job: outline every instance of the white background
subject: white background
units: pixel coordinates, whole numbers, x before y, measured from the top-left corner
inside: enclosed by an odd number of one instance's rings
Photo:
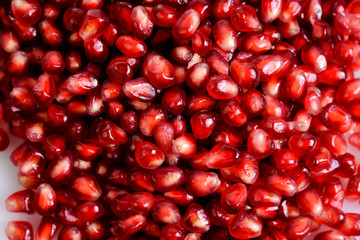
[[[24,141],[11,135],[10,147],[5,151],[0,153],[0,240],[6,240],[7,238],[5,233],[5,229],[8,221],[15,220],[24,220],[28,221],[32,223],[34,227],[34,234],[37,226],[39,224],[41,217],[36,214],[32,215],[29,215],[21,213],[10,213],[6,211],[5,202],[6,198],[11,194],[19,190],[23,189],[17,181],[17,168],[12,163],[9,157],[14,149]],[[346,212],[353,212],[360,213],[360,206],[359,202],[351,202],[345,201],[343,210]],[[360,157],[359,150],[352,148],[348,150],[356,155],[359,164]],[[4,123],[0,123],[0,127],[7,128]],[[307,239],[314,239],[310,235]],[[360,237],[356,238],[360,240]]]

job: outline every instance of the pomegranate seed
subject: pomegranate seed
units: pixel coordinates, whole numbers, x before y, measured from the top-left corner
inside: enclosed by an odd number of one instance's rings
[[[281,195],[277,194],[277,193],[270,190],[266,189],[266,187],[260,184],[254,184],[249,188],[248,195],[248,199],[251,204],[256,207],[270,207],[279,206],[279,205],[281,201]]]
[[[200,30],[196,30],[192,38],[192,48],[196,54],[197,53],[199,56],[203,57],[207,55],[211,49],[213,43],[211,39],[201,31]]]
[[[191,117],[190,121],[193,132],[195,138],[200,139],[204,139],[208,138],[211,134],[216,124],[215,120],[216,122],[215,114],[211,112],[205,111],[199,111]]]
[[[95,201],[101,196],[102,192],[102,191],[97,180],[91,175],[85,173],[73,178],[70,185],[72,194],[74,197],[80,200],[91,201]]]
[[[174,138],[172,149],[173,153],[177,155],[182,158],[189,159],[193,157],[195,155],[196,151],[196,141],[195,137],[191,134],[186,133],[182,135],[181,135],[175,139]]]
[[[12,0],[11,3],[11,9],[13,14],[16,19],[24,23],[26,23],[32,25],[36,23],[40,20],[41,16],[41,7],[39,3],[37,1],[33,0]]]
[[[307,133],[295,133],[289,140],[289,148],[297,153],[301,156],[303,156],[307,154],[312,151],[315,147],[317,143],[317,141],[315,137],[311,134],[306,132]]]
[[[21,190],[10,195],[6,200],[6,207],[7,211],[12,212],[24,212],[30,214],[34,212],[32,204],[33,200],[34,192],[30,190]]]
[[[223,100],[230,99],[236,96],[237,95],[239,90],[237,85],[229,76],[223,75],[218,75],[220,76],[215,76],[210,78],[206,86],[207,91],[211,97],[212,97],[219,100]]]
[[[160,222],[167,224],[174,224],[180,221],[181,220],[181,216],[179,211],[176,205],[170,201],[166,200],[162,200],[162,201],[155,202],[155,203],[151,211],[151,214],[154,220]]]
[[[219,143],[213,147],[204,157],[206,166],[209,168],[214,168],[218,169],[228,167],[234,165],[240,158],[240,151],[235,148],[222,143]]]
[[[299,207],[307,213],[313,216],[320,216],[323,210],[323,206],[322,201],[320,197],[320,195],[317,190],[311,187],[309,187],[303,191],[296,194],[296,201]]]
[[[217,174],[212,172],[207,172],[199,171],[193,170],[195,171],[191,171],[187,177],[186,187],[189,192],[193,193],[198,196],[205,196],[215,192],[217,188],[220,184],[220,182],[219,178]]]
[[[157,26],[164,27],[172,27],[176,22],[179,16],[179,13],[177,9],[171,6],[164,4],[159,4],[161,3],[157,4],[156,4],[152,10],[152,15],[154,22]]]
[[[46,216],[42,218],[38,228],[36,231],[35,235],[35,239],[40,240],[50,239],[54,237],[59,227],[59,224],[56,219],[50,216]]]
[[[345,220],[339,230],[347,236],[356,236],[360,234],[359,227],[358,227],[360,223],[360,214],[354,213],[346,213],[345,216]]]
[[[106,72],[110,80],[116,83],[121,84],[131,79],[133,75],[133,71],[127,61],[121,58],[115,58],[109,63],[106,69]]]
[[[85,236],[84,235],[82,231],[79,227],[75,226],[67,225],[69,226],[64,226],[64,228],[62,228],[59,234],[59,239],[81,239]]]
[[[155,145],[149,142],[143,142],[137,147],[135,155],[136,160],[138,164],[142,167],[146,169],[153,169],[157,168],[162,165],[165,159],[164,153]]]
[[[175,39],[177,38],[186,40],[192,37],[199,26],[200,24],[200,16],[198,12],[193,9],[189,9],[182,13],[175,23],[172,28],[172,34]]]
[[[262,221],[255,215],[253,214],[249,214],[242,210],[233,217],[229,222],[229,231],[232,237],[242,239],[254,238],[260,236],[262,231],[263,225]]]
[[[193,53],[190,47],[184,46],[180,46],[175,48],[170,52],[170,58],[177,63],[182,65],[186,65],[191,61],[193,57]]]
[[[223,209],[219,201],[220,200],[214,199],[207,204],[206,211],[210,220],[212,224],[222,227],[227,228],[229,220],[234,216],[230,214],[224,209]]]
[[[255,129],[255,130],[251,132],[247,142],[249,152],[256,158],[258,159],[263,158],[268,156],[272,153],[274,148],[272,140],[268,134],[264,131],[261,129]],[[262,144],[259,144],[259,139],[261,139]]]
[[[3,50],[8,53],[13,53],[19,50],[20,48],[20,44],[15,33],[15,32],[8,30],[2,30],[0,34],[0,45]]]
[[[164,93],[164,94],[161,102],[164,107],[171,113],[175,115],[179,115],[180,114],[185,110],[186,104],[186,92],[182,89],[178,87],[173,87],[169,89]]]
[[[103,215],[104,211],[104,208],[102,204],[98,202],[85,202],[77,207],[77,214],[80,220],[86,222],[92,222],[94,221]]]
[[[64,40],[63,38],[63,34],[60,30],[58,26],[51,20],[50,20],[47,19],[40,22],[39,23],[39,30],[43,40],[43,42],[54,48],[61,45],[62,44]]]
[[[171,239],[177,240],[184,239],[184,232],[181,228],[176,225],[169,225],[171,224],[167,225],[161,229],[161,233],[160,240]]]
[[[284,196],[291,196],[295,195],[297,186],[296,182],[291,178],[286,176],[286,175],[279,171],[275,169],[269,169],[268,171],[264,173],[263,177],[263,181],[267,187],[268,186],[271,189],[280,194]]]
[[[54,190],[50,184],[44,183],[40,184],[35,192],[35,193],[33,201],[33,206],[34,208],[39,214],[44,215],[50,215],[55,211],[57,203],[56,196],[56,194]]]
[[[228,212],[232,213],[236,213],[240,211],[240,209],[244,206],[247,196],[247,189],[245,185],[241,183],[237,183],[227,188],[221,195],[221,204],[224,209]]]
[[[331,231],[322,232],[317,234],[314,239],[317,240],[335,239],[346,239],[344,234],[339,231],[335,230],[329,230]]]
[[[359,175],[355,175],[350,178],[348,183],[346,189],[345,193],[347,197],[349,197],[351,199],[358,199],[360,196],[360,177]]]
[[[164,192],[168,192],[175,189],[181,185],[183,183],[184,179],[184,173],[180,168],[174,167],[160,167],[150,172],[150,178],[153,186],[157,191]]]
[[[320,115],[320,119],[323,124],[328,128],[334,130],[336,130],[342,133],[347,132],[352,126],[352,122],[351,115],[339,106],[334,104],[328,104],[322,111]]]
[[[144,7],[140,5],[133,8],[131,14],[131,21],[133,28],[133,30],[135,37],[139,38],[142,40],[147,38],[151,35],[154,25],[154,23],[151,15],[149,11]]]
[[[96,78],[92,73],[85,71],[74,74],[66,80],[66,86],[71,93],[79,95],[84,95],[89,93],[98,86],[98,82]]]
[[[182,218],[182,224],[184,228],[191,232],[199,233],[203,233],[209,231],[211,225],[210,220],[205,211],[200,204],[193,203],[188,206],[187,210]]]
[[[338,159],[340,166],[337,172],[337,175],[341,176],[339,177],[349,178],[353,176],[356,172],[356,168],[355,157],[352,155],[348,153],[345,153],[345,154],[338,157]]]
[[[183,188],[178,188],[164,193],[164,197],[168,199],[177,204],[183,205],[187,205],[195,201],[196,198],[188,192]]]
[[[324,224],[333,228],[337,228],[341,227],[344,222],[345,218],[345,214],[340,210],[336,208],[330,206],[324,205],[323,210],[321,215],[317,218],[316,219],[319,223]]]
[[[284,2],[282,1],[268,0],[264,0],[262,1],[261,2],[261,17],[263,21],[267,23],[276,20],[279,16],[281,12]]]
[[[74,152],[80,157],[84,160],[89,161],[95,160],[97,158],[102,154],[103,150],[94,140],[82,140],[84,141],[79,141],[75,143],[74,144]]]
[[[94,39],[86,40],[84,43],[85,52],[88,59],[96,63],[102,62],[106,60],[109,54],[109,50],[107,46],[105,45],[103,41],[97,38],[92,38]]]
[[[215,42],[222,50],[227,51],[234,52],[234,51],[237,47],[236,31],[229,20],[224,19],[219,21],[214,25],[213,29],[213,33],[215,41]]]
[[[103,223],[98,221],[95,221],[88,223],[85,228],[84,233],[87,239],[92,240],[98,240],[103,238],[105,234],[105,227]]]
[[[299,156],[293,151],[289,149],[281,149],[277,151],[276,151],[273,156],[276,166],[281,170],[290,170],[296,168],[298,165],[299,160]]]
[[[236,6],[232,11],[230,16],[231,22],[237,30],[241,32],[248,31],[261,31],[262,29],[262,25],[257,17],[255,9],[252,6],[248,5],[239,5],[241,6]]]
[[[33,238],[33,230],[32,226],[29,222],[23,221],[10,221],[7,225],[5,231],[6,234],[9,240],[27,239],[32,240]]]
[[[175,71],[173,66],[168,60],[163,57],[159,55],[150,55],[146,65],[147,75],[151,84],[155,87],[161,89],[171,87],[174,83],[174,77]]]
[[[121,36],[117,39],[116,44],[117,48],[123,53],[128,56],[131,57],[141,57],[145,55],[147,49],[145,44],[140,40],[130,36]]]
[[[71,8],[67,8],[63,16],[63,21],[66,29],[67,29],[70,31],[76,32],[79,31],[86,13],[83,9],[78,8],[74,7],[69,7]]]
[[[259,176],[259,167],[258,162],[252,155],[248,153],[245,153],[240,155],[240,160],[234,165],[226,168],[222,168],[221,171],[222,176],[227,179],[231,181],[238,182],[243,182],[247,184],[251,184],[255,183]]]
[[[104,32],[106,28],[109,24],[109,19],[107,15],[102,11],[99,9],[92,9],[87,11],[82,21],[81,27],[80,27],[79,31],[79,35],[84,41],[93,39],[99,37]]]
[[[300,216],[296,218],[287,222],[284,230],[284,235],[289,239],[303,238],[303,237],[307,236],[310,232],[312,221],[310,218],[304,216]]]
[[[281,216],[282,216],[286,219],[293,219],[300,216],[301,211],[299,207],[298,207],[294,201],[288,200],[286,199],[282,201],[280,205],[280,211]]]

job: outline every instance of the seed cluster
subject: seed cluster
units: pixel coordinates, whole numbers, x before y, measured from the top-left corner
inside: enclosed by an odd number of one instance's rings
[[[30,222],[12,221],[7,225],[6,234],[10,240],[51,240],[58,234],[60,240],[225,240],[229,239],[290,240],[303,239],[324,225],[334,229],[313,235],[316,240],[351,240],[360,235],[360,213],[343,213],[342,208],[344,198],[360,201],[360,171],[353,155],[348,152],[348,143],[360,149],[360,0],[150,0],[122,1],[110,0],[2,0],[0,4],[0,78],[1,90],[0,119],[8,120],[11,133],[25,140],[11,155],[11,160],[18,169],[18,182],[26,189],[13,194],[5,201],[8,211],[43,215],[35,234]],[[0,150],[5,150],[9,144],[9,135],[0,128]]]

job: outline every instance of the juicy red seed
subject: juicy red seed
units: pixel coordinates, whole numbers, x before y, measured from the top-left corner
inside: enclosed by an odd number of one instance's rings
[[[171,6],[164,4],[156,4],[153,9],[152,11],[154,22],[157,25],[161,27],[170,27],[175,24],[178,18],[179,13],[177,9]]]
[[[258,207],[269,207],[278,206],[280,203],[281,199],[281,195],[278,194],[268,189],[264,186],[260,184],[254,184],[249,188],[248,195],[248,199],[253,206]]]
[[[152,55],[148,57],[148,60],[146,65],[147,77],[154,87],[161,89],[167,88],[173,85],[174,85],[174,78],[175,72],[174,67],[168,60],[163,57],[159,55]]]
[[[82,204],[77,207],[77,214],[80,220],[84,221],[85,222],[92,222],[94,221],[103,215],[104,211],[104,208],[102,204],[98,202],[90,202],[90,201]]]
[[[269,169],[268,171],[264,173],[263,178],[263,180],[266,186],[267,186],[274,191],[282,195],[287,196],[291,196],[295,195],[297,186],[296,182],[290,177],[286,176],[285,174],[281,172],[276,169]]]
[[[155,99],[156,95],[156,90],[149,82],[146,78],[141,77],[126,82],[123,86],[123,90],[122,88],[124,94],[131,99],[136,99],[142,101],[152,101]]]
[[[6,207],[7,211],[12,212],[24,212],[30,214],[34,212],[32,203],[33,201],[34,192],[31,190],[23,190],[14,193],[9,196],[6,200]]]
[[[186,104],[186,92],[182,89],[178,87],[172,87],[165,92],[162,98],[161,104],[171,113],[175,115],[179,115],[180,114],[185,110]]]
[[[255,129],[255,130],[251,132],[247,143],[249,152],[256,158],[258,159],[266,157],[270,155],[271,155],[274,150],[274,145],[271,138],[270,137],[266,132],[261,129]],[[258,141],[259,139],[263,139],[262,140],[259,145]]]
[[[13,14],[16,19],[24,23],[26,23],[32,25],[36,23],[40,20],[41,16],[41,7],[39,3],[37,1],[33,0],[12,0],[11,3],[11,9]]]
[[[128,56],[131,57],[140,57],[144,56],[147,50],[147,48],[145,44],[140,40],[130,36],[121,36],[117,39],[116,44],[117,48],[123,53]]]
[[[219,21],[214,25],[213,30],[213,34],[215,41],[215,42],[222,50],[232,52],[237,48],[237,44],[236,31],[234,27],[232,25],[229,20],[224,19]]]
[[[172,167],[168,166],[170,167],[160,167],[150,172],[150,178],[153,186],[157,191],[164,192],[168,192],[175,189],[181,185],[184,181],[185,177],[184,171],[177,167]]]
[[[172,239],[177,240],[184,239],[184,233],[183,229],[182,229],[176,225],[172,224],[169,224],[167,225],[161,229],[161,233],[160,240]]]
[[[135,158],[137,162],[142,168],[149,169],[153,169],[157,168],[162,165],[165,160],[165,157],[163,152],[155,145],[149,142],[142,142],[137,148],[135,154]]]
[[[82,22],[81,26],[79,30],[79,35],[84,41],[93,39],[99,37],[105,30],[109,23],[109,19],[108,17],[102,10],[98,9],[91,9],[93,10],[88,10],[83,19]]]
[[[192,37],[200,24],[200,16],[198,12],[192,9],[188,9],[190,10],[187,10],[181,15],[173,26],[172,29],[172,34],[175,39],[177,38],[184,39],[188,39]]]
[[[59,239],[81,239],[85,236],[84,235],[82,231],[79,227],[75,226],[67,225],[69,226],[64,226],[61,230],[59,234]]]
[[[18,239],[27,239],[32,240],[33,238],[33,230],[32,226],[29,222],[23,221],[10,221],[7,225],[5,231],[6,234],[8,238],[9,239],[13,240]]]
[[[154,220],[160,222],[167,224],[174,224],[180,221],[181,220],[181,216],[179,210],[175,204],[170,201],[166,200],[162,200],[155,203],[151,211],[151,214]]]
[[[205,111],[199,111],[192,116],[190,120],[191,125],[193,133],[195,138],[200,139],[204,139],[208,138],[211,134],[216,124],[216,121],[215,114],[211,112]]]
[[[25,74],[28,69],[29,63],[29,59],[28,54],[22,51],[16,51],[9,56],[6,62],[6,68],[5,66],[6,73],[12,76],[16,75],[20,75]]]
[[[134,7],[131,13],[131,23],[133,27],[133,30],[135,37],[142,39],[142,40],[147,38],[151,35],[154,25],[150,12],[144,7],[140,5],[135,7]]]
[[[323,205],[319,192],[315,189],[311,187],[308,187],[308,188],[301,192],[296,194],[296,201],[299,207],[307,213],[315,217],[320,216],[323,210]]]
[[[240,159],[240,154],[241,154],[239,150],[235,148],[222,143],[217,143],[204,157],[206,166],[211,169],[212,168],[218,169],[231,166],[236,164]]]
[[[194,204],[189,205],[187,209],[187,210],[182,218],[182,224],[184,228],[191,232],[199,233],[203,233],[209,231],[210,227],[210,220],[205,211],[200,204],[192,203]]]
[[[73,178],[70,185],[68,186],[71,186],[71,192],[74,197],[80,200],[91,201],[95,201],[101,197],[102,191],[97,180],[91,175],[86,173],[79,176]]]
[[[63,21],[66,29],[67,29],[74,32],[80,31],[79,30],[82,24],[84,17],[86,13],[83,9],[72,7],[68,8],[67,8],[63,16]]]
[[[57,231],[59,227],[59,225],[58,221],[54,218],[50,216],[46,216],[42,218],[38,228],[36,231],[35,235],[35,239],[50,239],[54,236]]]
[[[57,203],[56,194],[54,190],[50,184],[45,183],[41,184],[40,184],[35,192],[34,198],[33,201],[33,206],[34,208],[39,214],[44,215],[50,215],[55,211]]]
[[[195,171],[191,171],[187,177],[186,187],[189,192],[193,193],[198,196],[205,196],[215,192],[217,188],[220,184],[220,182],[219,178],[217,174],[212,172]]]
[[[232,237],[242,239],[254,238],[260,236],[262,232],[263,224],[261,220],[256,215],[247,213],[243,210],[242,210],[232,218],[229,222],[229,231]]]
[[[262,29],[262,25],[257,17],[255,9],[252,6],[248,5],[242,5],[234,8],[230,16],[231,22],[237,30],[241,32],[250,31],[261,31]]]
[[[223,100],[230,99],[234,97],[238,94],[239,89],[237,85],[231,78],[231,77],[224,75],[220,75],[218,76],[214,76],[210,78],[206,86],[206,89],[209,95],[214,98],[218,100]]]
[[[94,160],[102,154],[103,150],[97,143],[96,141],[92,140],[82,140],[84,141],[79,141],[75,143],[74,144],[74,152],[80,157],[84,160],[89,161],[90,161]]]
[[[300,216],[288,222],[285,227],[284,231],[284,235],[288,238],[292,239],[293,238],[299,238],[307,236],[310,231],[312,220],[309,218],[304,216]]]
[[[240,210],[244,205],[247,198],[247,189],[245,185],[241,183],[237,183],[227,188],[221,195],[221,204],[224,209],[228,212],[232,213],[236,213],[240,211]]]

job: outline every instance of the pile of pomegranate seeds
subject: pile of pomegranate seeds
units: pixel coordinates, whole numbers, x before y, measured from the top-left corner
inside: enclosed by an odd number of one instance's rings
[[[348,153],[348,145],[360,147],[360,0],[246,0],[147,0],[127,2],[104,0],[2,0],[0,4],[0,73],[1,95],[0,116],[9,122],[10,132],[26,141],[13,151],[10,159],[18,169],[18,181],[25,189],[9,196],[6,202],[8,211],[43,215],[39,228],[33,230],[31,223],[23,221],[11,221],[5,230],[9,240],[50,240],[58,234],[60,240],[152,240],[224,240],[229,239],[294,240],[303,239],[324,225],[333,229],[317,234],[315,240],[351,240],[360,235],[360,213],[346,213],[342,211],[344,198],[360,201],[360,174],[354,155]],[[0,151],[9,146],[9,135],[0,128]]]

